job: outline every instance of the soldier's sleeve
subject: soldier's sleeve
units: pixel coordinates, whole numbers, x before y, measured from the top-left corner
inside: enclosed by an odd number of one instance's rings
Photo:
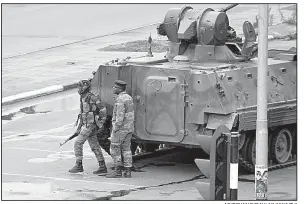
[[[117,131],[119,129],[123,122],[125,115],[125,107],[123,101],[117,101],[116,106],[116,121],[114,123],[115,127],[115,131]]]
[[[80,106],[79,113],[77,117],[77,119],[75,125],[76,126],[77,125],[79,120],[80,120],[79,127],[81,125],[82,119],[82,115],[81,117],[82,111],[82,105],[81,96],[80,98]]]
[[[99,110],[99,112],[97,113],[99,117],[98,121],[99,120],[103,125],[105,123],[107,115],[106,107],[102,103],[98,97],[94,96],[93,99],[96,106]]]

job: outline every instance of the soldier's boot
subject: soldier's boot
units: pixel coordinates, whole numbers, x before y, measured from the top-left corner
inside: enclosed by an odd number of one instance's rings
[[[76,173],[83,172],[84,171],[82,163],[82,161],[76,161],[76,162],[75,166],[71,169],[68,171],[71,173]]]
[[[122,167],[120,166],[116,166],[118,167],[115,167],[114,171],[110,174],[106,175],[106,178],[122,178]]]
[[[131,178],[131,168],[133,167],[125,167],[125,172],[124,170],[123,177],[126,178]]]
[[[107,173],[107,168],[105,164],[105,163],[104,159],[103,161],[99,161],[99,167],[95,172],[94,170],[93,174],[103,174]]]

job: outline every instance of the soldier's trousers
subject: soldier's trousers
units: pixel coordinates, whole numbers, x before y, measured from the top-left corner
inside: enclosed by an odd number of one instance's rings
[[[84,125],[81,127],[80,134],[78,135],[74,144],[74,150],[76,158],[76,162],[77,161],[83,160],[83,146],[86,140],[88,140],[89,145],[91,149],[94,153],[98,161],[99,162],[104,160],[103,154],[100,146],[98,142],[96,133],[97,129],[96,125],[92,124],[87,127]]]
[[[128,167],[132,167],[132,160],[131,143],[132,133],[117,131],[119,132],[113,133],[112,131],[111,140],[110,151],[114,162],[114,166],[121,166]]]

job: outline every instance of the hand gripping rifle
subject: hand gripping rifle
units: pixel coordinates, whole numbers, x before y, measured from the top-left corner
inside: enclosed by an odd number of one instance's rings
[[[77,135],[81,132],[80,131],[82,124],[82,119],[80,114],[79,114],[76,122],[74,126],[76,126],[79,120],[80,117],[80,122],[77,129],[75,133],[68,138],[62,143],[60,143],[60,146],[64,145],[66,143],[70,140],[71,140],[77,136],[79,136]]]

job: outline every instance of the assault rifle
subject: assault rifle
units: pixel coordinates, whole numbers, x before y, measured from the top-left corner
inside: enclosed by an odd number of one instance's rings
[[[77,137],[80,132],[80,131],[82,124],[82,119],[80,114],[79,114],[76,122],[75,125],[76,126],[79,120],[80,117],[80,122],[77,129],[75,133],[68,138],[62,143],[60,143],[60,146],[62,146],[69,141],[76,137]]]
[[[78,136],[78,134],[80,133],[76,132],[68,138],[62,143],[60,143],[60,146],[64,145],[66,143],[70,140],[71,140],[77,136]]]

